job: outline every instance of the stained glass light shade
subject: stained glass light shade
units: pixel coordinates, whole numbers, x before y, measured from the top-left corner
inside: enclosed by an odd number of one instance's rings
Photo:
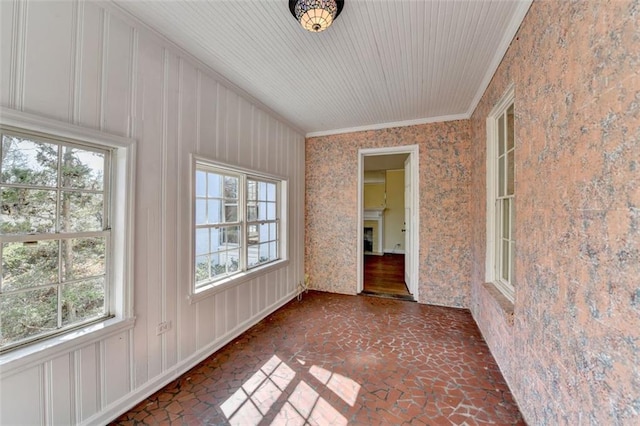
[[[290,0],[290,10],[294,16],[306,30],[313,32],[319,32],[323,31],[331,25],[333,21],[341,11],[344,1],[336,0]]]

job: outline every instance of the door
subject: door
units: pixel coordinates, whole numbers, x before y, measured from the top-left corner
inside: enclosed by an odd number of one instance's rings
[[[405,264],[404,277],[407,288],[411,294],[415,294],[413,286],[414,282],[412,275],[412,253],[413,247],[412,210],[411,181],[412,177],[411,172],[411,156],[407,156],[404,163],[404,236],[405,258]]]

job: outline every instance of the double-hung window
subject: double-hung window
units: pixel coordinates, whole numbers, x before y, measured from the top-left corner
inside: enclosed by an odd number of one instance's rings
[[[111,231],[110,226],[111,200],[110,193],[112,149],[44,136],[38,136],[2,128],[0,172],[0,258],[0,346],[3,350],[37,340],[111,316],[109,284]]]
[[[488,142],[487,149],[487,281],[492,282],[509,300],[513,301],[516,285],[514,271],[515,237],[514,233],[515,225],[515,162],[514,105],[514,91],[511,87],[489,116],[487,123]]]
[[[231,167],[214,164],[201,160],[195,160],[194,192],[194,259],[195,293],[229,281],[254,269],[283,259],[283,249],[281,241],[283,187],[286,183],[281,179]]]

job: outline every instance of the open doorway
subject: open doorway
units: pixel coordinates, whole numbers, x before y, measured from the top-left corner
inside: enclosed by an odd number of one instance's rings
[[[369,149],[360,150],[359,160],[358,205],[359,214],[358,245],[358,293],[380,295],[408,300],[417,300],[417,268],[418,238],[415,239],[413,230],[417,230],[417,210],[412,206],[417,206],[417,175],[418,146]]]

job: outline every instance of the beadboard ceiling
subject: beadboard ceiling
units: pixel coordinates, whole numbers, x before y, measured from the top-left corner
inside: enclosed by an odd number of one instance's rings
[[[320,33],[311,33],[302,29],[289,12],[287,0],[132,1],[114,0],[119,6],[209,66],[228,81],[250,95],[307,135],[311,136],[464,118],[468,118],[477,104],[529,7],[532,0],[470,0],[346,0],[341,14],[330,28]]]

